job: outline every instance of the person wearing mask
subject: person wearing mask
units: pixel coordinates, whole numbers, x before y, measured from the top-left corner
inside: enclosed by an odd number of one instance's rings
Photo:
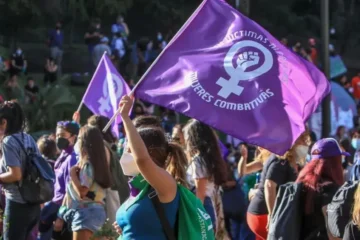
[[[253,198],[250,203],[247,213],[247,219],[250,229],[256,234],[256,240],[266,240],[268,232],[268,225],[275,203],[278,187],[283,184],[296,180],[298,168],[296,154],[296,150],[300,143],[296,142],[289,151],[282,156],[277,156],[267,160],[263,167],[258,188]]]
[[[99,43],[102,37],[101,30],[101,23],[100,19],[95,19],[91,24],[87,32],[86,32],[84,37],[85,41],[85,42],[88,46],[88,50],[91,57],[95,46]]]
[[[19,47],[18,46],[16,50],[13,54],[11,59],[11,63],[9,71],[10,75],[10,78],[14,76],[18,76],[21,73],[26,73],[27,65],[27,61],[23,52],[21,48]]]
[[[197,120],[191,118],[185,126],[183,130],[184,134],[186,154],[188,158],[189,166],[187,170],[188,180],[195,191],[196,196],[202,201],[205,209],[210,216],[214,227],[216,239],[229,239],[225,226],[222,200],[220,194],[220,187],[227,182],[227,167],[221,153],[217,137],[215,134],[213,129]]]
[[[106,209],[107,217],[111,223],[115,222],[115,215],[118,208],[120,207],[121,203],[124,203],[129,196],[129,188],[127,183],[127,179],[122,171],[116,151],[117,149],[116,144],[117,138],[112,134],[110,127],[104,134],[102,131],[102,134],[104,141],[106,157],[110,174],[111,172],[112,187],[106,190]],[[94,115],[89,118],[87,122],[89,126],[97,127],[101,132],[109,121],[110,120],[106,117],[98,115]]]
[[[64,199],[66,191],[66,185],[70,179],[71,168],[76,165],[77,161],[76,155],[74,148],[79,130],[79,125],[75,122],[69,121],[57,122],[56,135],[56,143],[57,147],[61,152],[54,165],[55,174],[54,195],[52,201],[46,203],[41,212],[40,225],[39,223],[40,240],[49,240],[53,234],[56,235],[61,235],[63,228],[63,220],[57,217],[58,211]],[[65,236],[69,237],[69,233],[67,231]]]
[[[56,156],[57,150],[56,142],[52,139],[51,139],[49,135],[45,135],[41,137],[40,137],[38,141],[37,140],[37,145],[39,149],[40,152],[45,160],[51,165],[52,169],[54,169]]]
[[[45,85],[51,84],[55,82],[56,82],[57,79],[58,65],[56,64],[54,59],[50,57],[51,58],[46,59],[46,61],[44,69],[44,81]]]
[[[345,179],[347,180],[356,181],[360,180],[360,130],[357,130],[353,135],[351,143],[352,146],[355,150],[353,163],[349,169],[348,170],[349,175],[350,173],[349,179]]]
[[[64,34],[62,30],[62,25],[60,21],[59,20],[56,24],[55,29],[51,30],[49,33],[48,42],[50,49],[50,55],[55,61],[55,62],[59,69],[58,73],[61,74],[61,68],[63,52],[63,48]]]
[[[355,240],[360,239],[360,184],[358,184],[355,194],[354,199],[354,204],[352,212],[352,218],[350,222],[348,224],[345,229],[344,235],[342,239],[343,240]]]
[[[336,192],[344,183],[344,179],[342,165],[342,156],[349,156],[350,154],[342,151],[337,141],[332,138],[327,138],[319,140],[315,143],[311,150],[311,155],[312,159],[299,174],[296,182],[303,184],[303,204],[301,208],[303,209],[303,224],[300,239],[306,239],[311,235],[309,234],[316,236],[316,239],[333,239],[330,233],[328,233],[326,221],[327,217],[326,209]]]
[[[0,129],[1,145],[0,174],[0,180],[6,200],[4,213],[3,226],[3,240],[26,240],[29,236],[32,230],[36,225],[39,220],[40,212],[40,205],[32,205],[25,202],[19,191],[18,182],[22,180],[22,177],[26,163],[27,157],[24,151],[22,151],[23,146],[28,149],[33,149],[31,150],[40,155],[38,148],[35,141],[31,136],[24,132],[25,126],[25,115],[18,103],[14,101],[7,101],[7,102],[0,104]],[[16,139],[18,139],[23,145],[22,147]]]
[[[174,143],[168,142],[162,129],[151,126],[146,126],[136,129],[129,116],[133,103],[133,99],[128,96],[124,96],[120,103],[120,113],[122,118],[128,141],[126,150],[121,157],[120,162],[125,175],[132,177],[129,182],[131,191],[130,197],[118,210],[116,216],[116,223],[121,231],[122,239],[150,239],[165,240],[167,239],[160,221],[149,194],[145,194],[143,198],[137,199],[138,194],[148,185],[155,190],[168,220],[170,227],[174,228],[180,203],[180,195],[177,189],[177,183],[187,185],[186,178],[186,171],[187,161],[184,153],[181,147]]]
[[[79,162],[71,168],[70,173],[71,181],[67,184],[66,191],[66,195],[59,211],[59,217],[65,221],[73,233],[73,240],[92,239],[94,234],[102,227],[106,220],[105,204],[106,196],[106,189],[111,186],[111,181],[109,169],[107,163],[104,143],[101,132],[98,128],[87,125],[80,129],[78,140],[77,151],[79,154]]]

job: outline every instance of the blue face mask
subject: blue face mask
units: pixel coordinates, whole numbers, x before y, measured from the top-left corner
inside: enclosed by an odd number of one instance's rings
[[[355,138],[357,139],[352,139],[352,142],[351,143],[353,148],[357,150],[360,150],[360,139]]]

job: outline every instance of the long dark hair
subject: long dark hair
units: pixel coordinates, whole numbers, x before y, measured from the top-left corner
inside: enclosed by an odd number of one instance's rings
[[[110,144],[114,144],[116,142],[116,138],[113,134],[110,127],[104,134],[102,131],[109,121],[109,118],[106,117],[101,115],[94,115],[89,118],[88,117],[87,123],[91,126],[98,128],[101,132],[103,136],[104,140]]]
[[[80,143],[79,141],[81,152],[81,156],[80,162],[84,162],[89,161],[92,165],[94,173],[94,181],[104,188],[107,188],[111,186],[111,181],[109,169],[106,159],[105,147],[104,145],[102,133],[98,128],[87,125],[80,129],[79,137]]]
[[[5,102],[0,104],[0,125],[4,119],[5,120],[7,121],[7,126],[5,130],[5,136],[11,135],[17,133],[23,132],[25,128],[26,124],[25,115],[20,105],[15,101],[7,101]]]
[[[206,170],[209,175],[209,178],[213,180],[216,185],[221,185],[226,182],[227,174],[227,169],[226,164],[222,157],[221,151],[219,145],[218,139],[212,128],[206,125],[195,119],[191,119],[186,125],[183,130],[185,139],[186,150],[191,158],[193,158],[198,155],[201,157],[202,163]]]
[[[145,127],[143,128],[139,128],[138,131],[147,148],[148,151],[152,159],[158,166],[167,170],[174,178],[177,182],[187,187],[186,173],[187,165],[188,165],[187,160],[182,148],[176,143],[172,142],[168,142],[164,132],[161,128],[153,127]]]

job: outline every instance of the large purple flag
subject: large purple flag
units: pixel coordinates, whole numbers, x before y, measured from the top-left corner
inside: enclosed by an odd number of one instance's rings
[[[136,90],[136,96],[146,101],[169,108],[204,122],[226,133],[251,144],[260,146],[278,154],[286,152],[305,129],[305,123],[323,99],[330,91],[330,86],[324,75],[312,64],[292,53],[270,34],[255,22],[241,14],[225,2],[220,0],[205,0],[176,35],[143,78]]]
[[[104,54],[100,61],[98,66],[83,98],[83,102],[93,113],[105,116],[111,118],[116,111],[121,98],[123,96],[130,93],[131,90],[120,74],[118,72],[106,54]],[[115,121],[112,128],[113,132],[118,136],[119,135],[118,128],[118,124],[121,123],[121,118],[122,117],[118,116]]]

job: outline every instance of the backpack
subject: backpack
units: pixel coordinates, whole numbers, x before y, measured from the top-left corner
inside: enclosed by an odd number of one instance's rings
[[[300,238],[302,226],[302,218],[301,199],[303,186],[302,183],[287,183],[280,186],[278,192],[273,212],[271,217],[268,236],[267,240],[299,240]]]
[[[109,150],[110,154],[110,171],[111,175],[112,185],[111,189],[117,191],[118,191],[120,202],[121,204],[124,203],[129,196],[130,192],[127,179],[123,172],[123,171],[120,164],[119,158],[117,154],[112,148],[110,144],[108,142],[104,141],[105,147]]]
[[[18,184],[18,188],[21,195],[25,202],[32,204],[41,204],[49,201],[53,198],[54,194],[54,188],[55,174],[51,167],[45,159],[38,153],[32,149],[26,150],[24,145],[17,137],[13,136],[20,146],[26,157],[24,165],[23,175],[22,179]]]
[[[229,218],[238,222],[242,222],[246,219],[245,215],[247,211],[247,203],[245,194],[242,188],[242,186],[238,181],[235,186],[230,188],[227,188],[223,187],[222,198],[223,206],[223,210],[225,218]]]
[[[341,238],[343,237],[345,228],[351,218],[351,211],[354,199],[355,192],[359,183],[358,181],[346,181],[338,190],[332,199],[331,203],[327,207],[327,213],[328,215],[327,220],[328,228],[330,232],[334,237]]]

